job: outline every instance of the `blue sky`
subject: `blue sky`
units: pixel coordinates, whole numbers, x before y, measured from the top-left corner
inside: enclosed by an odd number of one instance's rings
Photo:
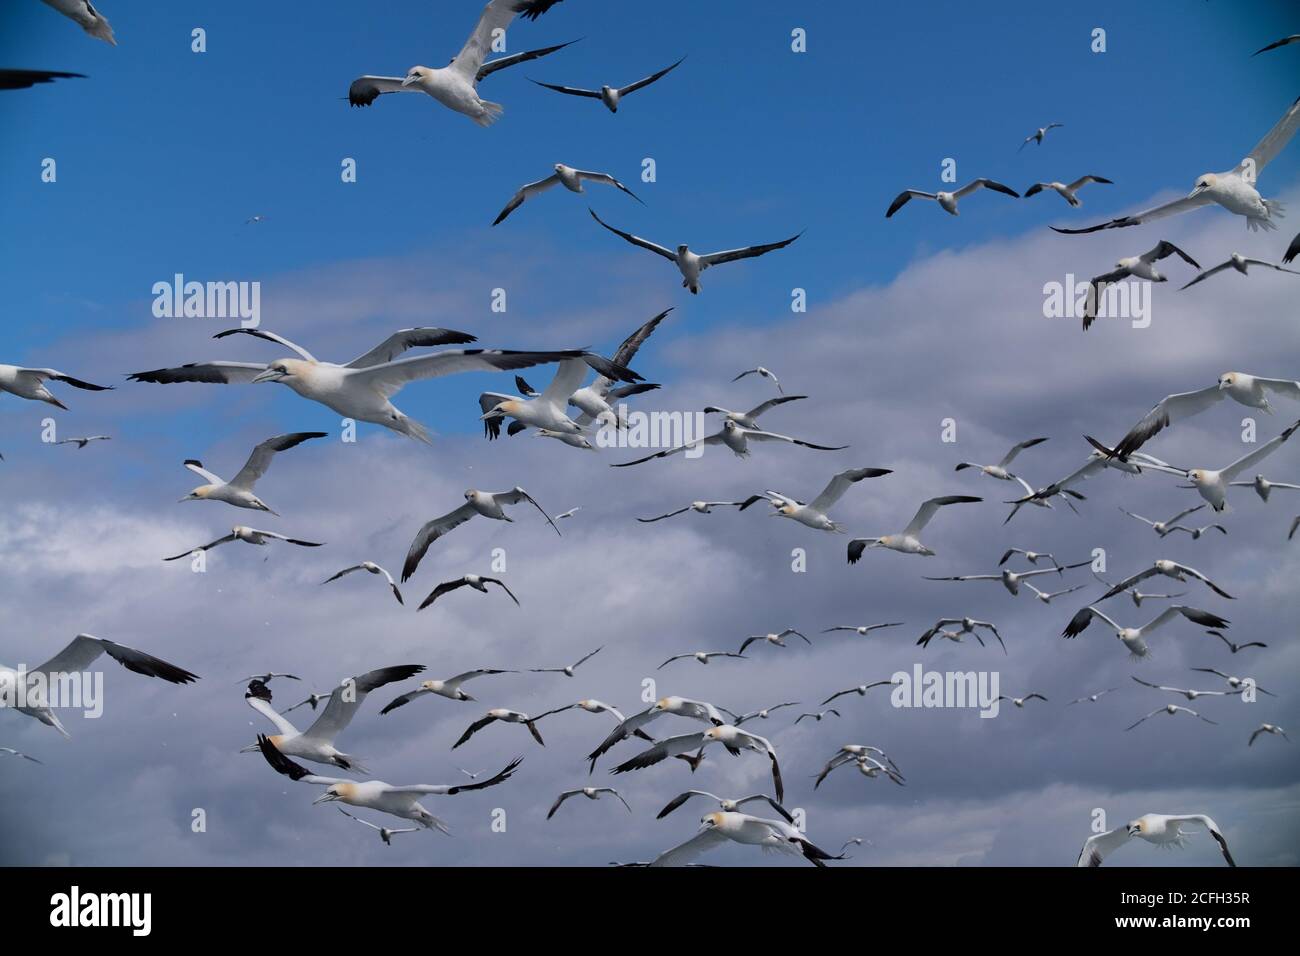
[[[61,388],[60,433],[115,435],[83,452],[36,442],[47,408],[0,396],[1,514],[0,598],[26,626],[2,641],[0,661],[34,663],[81,630],[143,647],[205,676],[194,688],[160,687],[110,666],[105,718],[69,721],[73,739],[0,713],[0,743],[41,756],[40,779],[0,764],[0,820],[26,834],[0,860],[27,863],[305,863],[595,863],[650,856],[693,831],[694,809],[657,823],[652,812],[685,785],[747,793],[766,779],[758,763],[719,756],[694,778],[674,767],[618,779],[637,813],[582,803],[543,823],[552,794],[587,780],[581,757],[606,728],[595,716],[557,717],[545,751],[499,727],[449,756],[447,749],[481,707],[438,701],[378,718],[379,700],[349,730],[348,744],[391,782],[453,782],[457,767],[494,768],[527,746],[522,785],[434,806],[459,835],[451,844],[411,840],[386,848],[239,749],[264,725],[240,700],[239,676],[268,668],[302,673],[317,691],[372,667],[416,660],[441,677],[475,666],[554,666],[606,644],[581,679],[511,677],[477,691],[483,705],[542,710],[587,695],[635,710],[640,679],[667,656],[776,629],[906,619],[898,638],[866,645],[831,636],[744,664],[745,682],[716,666],[657,672],[662,689],[750,710],[794,693],[808,708],[847,683],[913,667],[1000,667],[1004,692],[1045,691],[1054,707],[988,722],[851,701],[839,726],[771,727],[818,842],[873,838],[858,863],[1069,864],[1098,805],[1125,819],[1146,811],[1214,813],[1244,862],[1300,862],[1300,772],[1280,739],[1243,746],[1259,719],[1300,726],[1295,693],[1260,704],[1262,718],[1218,707],[1219,726],[1122,727],[1164,699],[1129,689],[1132,674],[1188,686],[1190,665],[1259,670],[1265,688],[1295,688],[1298,552],[1283,539],[1297,502],[1237,489],[1226,541],[1156,540],[1117,509],[1172,515],[1190,496],[1159,477],[1093,479],[1083,516],[1035,510],[1004,529],[1003,486],[951,468],[957,459],[994,460],[1015,440],[1051,435],[1023,464],[1038,486],[1073,469],[1087,452],[1081,433],[1116,437],[1162,395],[1205,385],[1227,368],[1296,379],[1296,295],[1289,276],[1228,274],[1178,294],[1191,272],[1174,262],[1150,330],[1044,320],[1042,283],[1096,274],[1168,237],[1210,266],[1234,250],[1276,260],[1300,223],[1300,212],[1262,236],[1216,208],[1134,229],[1068,238],[1046,228],[1100,221],[1188,191],[1200,172],[1231,169],[1299,94],[1296,46],[1252,59],[1251,51],[1300,27],[1289,3],[1193,2],[957,5],[741,2],[639,4],[570,0],[508,33],[511,51],[583,38],[556,55],[490,76],[481,91],[507,108],[490,130],[414,95],[351,110],[344,98],[352,77],[443,63],[458,50],[480,10],[476,0],[388,3],[362,16],[345,4],[254,4],[104,2],[120,46],[97,43],[37,0],[14,0],[0,10],[0,66],[81,71],[89,78],[0,95],[0,255],[6,278],[0,362],[44,366],[120,388],[102,395]],[[337,416],[278,388],[124,385],[124,373],[203,359],[271,360],[281,350],[253,340],[212,341],[220,320],[152,318],[150,287],[180,271],[189,279],[262,282],[262,323],[334,361],[350,359],[401,326],[445,325],[499,347],[613,347],[651,314],[675,309],[633,364],[663,388],[640,407],[749,407],[771,387],[733,374],[762,362],[810,399],[773,413],[769,428],[851,450],[833,453],[764,447],[745,463],[724,455],[611,470],[608,461],[524,436],[487,445],[479,435],[477,393],[510,387],[509,376],[470,375],[406,388],[396,404],[440,435],[432,450],[363,424],[359,446],[319,441],[283,456],[258,491],[286,517],[278,521],[208,503],[174,503],[195,484],[179,463],[190,456],[232,474],[255,442],[290,429],[337,430]],[[1105,545],[1118,572],[1169,555],[1200,567],[1240,599],[1187,598],[1232,619],[1234,637],[1274,645],[1247,662],[1190,628],[1137,670],[1104,633],[1058,641],[1074,597],[1047,607],[980,585],[926,583],[920,576],[985,572],[1011,544],[1080,558]],[[396,568],[418,524],[458,503],[465,486],[526,485],[552,512],[583,505],[560,544],[540,521],[458,531],[428,557],[407,596],[486,564],[491,547],[509,547],[520,608],[472,594],[417,615],[356,578],[320,589],[328,573],[366,557]],[[896,470],[842,500],[843,522],[855,535],[897,530],[926,495],[980,493],[991,503],[936,520],[933,560],[878,553],[849,569],[841,540],[746,512],[636,525],[632,518],[772,487],[808,499],[834,471],[864,464]],[[886,222],[883,211],[902,187],[934,189],[950,156],[960,182],[986,175],[1022,191],[1034,180],[1106,175],[1075,212],[1050,193],[1026,201],[976,194],[955,219],[917,202]],[[669,246],[719,249],[806,233],[795,245],[757,261],[712,270],[693,298],[667,263],[625,245],[589,219],[588,202],[609,222]],[[158,560],[252,520],[329,545],[314,553],[225,548],[204,577]],[[1236,405],[1162,435],[1152,451],[1178,463],[1221,464],[1241,454]],[[887,745],[913,786],[834,777],[814,795],[805,783],[843,737]],[[611,189],[549,193],[489,227],[513,191],[559,162],[614,173],[646,201],[643,207]],[[919,651],[912,640],[939,615],[968,613],[999,622],[1011,654],[967,644]],[[679,70],[628,99],[619,114],[527,83],[625,84],[685,56]],[[1300,145],[1293,143],[1261,176],[1261,191],[1300,206]],[[119,816],[111,833],[82,812],[89,778]],[[1065,700],[1118,684],[1120,702],[1081,716]],[[510,808],[516,839],[477,838],[493,806]],[[1270,478],[1300,481],[1293,444],[1267,463]],[[1295,404],[1258,423],[1267,438],[1296,418]],[[1016,147],[1036,126],[1062,121],[1042,146]],[[215,820],[206,839],[188,832],[194,806]],[[1214,847],[1195,844],[1180,861],[1216,865]],[[807,547],[811,573],[790,575],[791,548]],[[939,421],[958,418],[959,445],[939,444]],[[793,287],[808,289],[809,313],[790,314]],[[341,158],[358,160],[359,182],[339,182]],[[208,53],[189,52],[192,27],[207,29]],[[58,184],[39,182],[45,156],[58,160]],[[507,288],[508,312],[489,311],[492,288]],[[807,29],[808,53],[790,52],[792,28]],[[1107,30],[1107,53],[1089,52],[1092,28]],[[645,156],[657,160],[658,182],[638,181]],[[299,688],[275,686],[277,706],[297,701]],[[1135,847],[1127,863],[1171,863]],[[1124,624],[1148,616],[1124,604]]]

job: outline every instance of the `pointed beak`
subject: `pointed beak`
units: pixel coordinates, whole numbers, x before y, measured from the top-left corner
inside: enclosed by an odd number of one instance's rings
[[[268,369],[263,372],[258,374],[251,382],[255,384],[267,382],[273,382],[278,381],[285,377],[283,373],[277,370]]]
[[[1201,185],[1196,185],[1187,198],[1194,198],[1204,191],[1208,187]]]
[[[337,798],[332,794],[327,792],[311,802],[313,806],[326,802],[334,801]]]
[[[415,74],[410,74],[405,77],[401,83],[402,87],[406,87],[416,82],[418,78]]]

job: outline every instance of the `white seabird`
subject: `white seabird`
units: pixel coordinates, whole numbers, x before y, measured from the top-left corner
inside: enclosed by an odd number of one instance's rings
[[[1143,601],[1148,599],[1157,600],[1175,599],[1184,596],[1187,592],[1169,593],[1153,593],[1143,592],[1134,587],[1125,589],[1130,596],[1135,606],[1140,608]],[[1094,571],[1093,576],[1109,590],[1114,587],[1113,583]]]
[[[185,460],[184,466],[204,479],[207,483],[196,488],[179,501],[208,500],[224,502],[236,507],[267,512],[276,515],[253,491],[254,485],[266,473],[274,456],[279,452],[294,448],[308,440],[327,437],[326,432],[302,432],[281,435],[264,441],[257,445],[241,470],[229,481],[225,481],[203,467],[200,461],[193,459]]]
[[[1184,828],[1189,824],[1201,824],[1218,844],[1225,859],[1230,866],[1236,866],[1228,848],[1226,841],[1217,824],[1209,817],[1203,814],[1185,815],[1168,815],[1148,813],[1121,827],[1089,837],[1078,856],[1077,867],[1099,867],[1105,857],[1135,837],[1160,847],[1182,847],[1186,842],[1189,834]]]
[[[1289,738],[1281,727],[1273,724],[1265,723],[1261,723],[1259,727],[1253,731],[1248,741],[1248,746],[1252,745],[1257,737],[1261,734],[1266,734],[1279,735],[1289,742]]]
[[[1157,575],[1168,577],[1181,583],[1186,583],[1189,577],[1201,582],[1217,594],[1226,599],[1234,598],[1200,572],[1193,568],[1168,559],[1158,559],[1149,567],[1128,577],[1111,587],[1099,600],[1106,600],[1132,588],[1142,581]]]
[[[424,524],[413,539],[404,563],[402,574],[403,583],[409,579],[432,543],[474,517],[479,516],[507,522],[514,521],[504,511],[503,505],[513,505],[526,501],[537,509],[560,536],[558,528],[540,505],[520,486],[508,491],[493,493],[470,489],[464,493],[465,504]]]
[[[488,780],[455,785],[430,785],[422,784],[394,786],[378,780],[360,782],[316,775],[281,752],[267,737],[259,735],[258,748],[272,768],[296,781],[327,787],[325,793],[313,801],[313,805],[326,802],[340,802],[348,805],[372,810],[415,821],[425,828],[450,832],[445,822],[434,816],[418,802],[421,797],[427,795],[454,795],[495,786],[510,778],[523,759],[518,756],[502,770]]]
[[[652,867],[667,867],[684,866],[701,854],[729,841],[790,854],[801,855],[816,866],[823,867],[825,860],[843,859],[842,855],[831,855],[810,842],[794,826],[781,820],[769,820],[735,812],[722,811],[709,814],[702,818],[700,831],[687,841],[662,853],[648,864]]]
[[[102,40],[113,46],[117,45],[113,30],[108,20],[91,4],[90,0],[44,0],[45,3],[60,13],[76,22],[90,36]]]
[[[757,719],[768,720],[772,712],[785,707],[797,706],[798,702],[792,701],[786,701],[757,710],[748,712],[734,717],[731,722],[733,726],[741,726],[746,722],[750,720]]]
[[[936,201],[943,210],[954,216],[959,215],[958,206],[959,200],[983,188],[1020,199],[1020,194],[1005,185],[986,178],[979,178],[954,191],[940,191],[933,193],[912,189],[905,190],[894,199],[884,217],[890,218],[913,198],[920,198]]]
[[[603,649],[603,645],[581,657],[575,662],[571,664],[556,668],[530,668],[527,672],[534,673],[557,673],[572,678],[577,667],[584,663]],[[590,702],[579,702],[577,706],[581,706],[585,703]],[[622,720],[621,715],[618,719]],[[597,701],[593,703],[601,703]]]
[[[1233,694],[1240,692],[1245,688],[1248,682],[1253,683],[1256,690],[1269,696],[1277,696],[1277,695],[1261,687],[1251,678],[1242,678],[1228,674],[1214,668],[1194,668],[1190,669],[1195,672],[1201,672],[1213,674],[1223,679],[1225,683]],[[1195,692],[1202,695],[1207,692]]]
[[[68,408],[43,384],[47,381],[61,382],[83,390],[96,391],[112,390],[112,386],[101,386],[82,381],[57,370],[48,368],[27,368],[4,364],[0,364],[0,393],[8,393],[24,399],[44,402],[63,410]]]
[[[958,634],[972,633],[983,647],[983,642],[977,630],[981,628],[989,631],[999,642],[1005,653],[1006,649],[1005,644],[997,628],[993,623],[968,617],[961,618],[944,618],[935,623],[930,629],[926,631],[916,643],[921,646],[926,646],[931,638],[944,630],[947,626],[956,624],[961,625]]]
[[[1006,550],[998,563],[1001,567],[1014,555],[1018,554],[1022,556],[1032,565],[1036,566],[1040,559],[1045,559],[1051,562],[1054,567],[1060,568],[1061,566],[1053,554],[1012,547]]]
[[[282,713],[286,715],[294,710],[304,706],[310,706],[314,712],[321,702],[329,700],[333,692],[332,692],[325,694],[310,693],[307,698],[285,709]]]
[[[385,685],[408,678],[426,669],[423,665],[408,664],[385,667],[342,681],[331,695],[323,711],[306,731],[300,731],[271,705],[268,693],[252,685],[245,695],[246,703],[273,723],[279,732],[266,738],[270,745],[285,755],[354,771],[365,771],[356,757],[338,750],[335,746],[335,739],[351,722],[369,693]],[[241,753],[258,751],[259,744],[244,747]]]
[[[757,801],[764,801],[786,821],[793,823],[793,817],[781,804],[767,794],[753,794],[737,799],[724,798],[707,791],[691,789],[677,795],[656,814],[656,819],[662,819],[694,797],[701,796],[717,801],[722,810],[728,812],[736,812],[745,804]]]
[[[235,541],[242,541],[251,545],[264,546],[270,541],[275,540],[302,547],[321,547],[322,543],[313,542],[291,538],[275,532],[261,530],[245,526],[233,526],[231,533],[202,545],[173,556],[163,558],[164,561],[174,561],[189,557],[200,551],[206,551],[223,544]]]
[[[745,428],[752,429],[759,429],[758,417],[772,408],[785,403],[806,399],[804,395],[793,395],[780,397],[768,400],[745,412],[738,412],[712,405],[705,407],[702,411],[706,414],[715,413],[724,415],[728,419]]]
[[[1062,574],[1064,570],[1078,568],[1090,563],[1087,561],[1079,563],[1055,567],[1017,572],[1004,568],[999,573],[989,574],[966,575],[935,577],[926,577],[925,580],[942,581],[996,581],[1001,583],[1012,596],[1018,596],[1020,592],[1020,584],[1027,579],[1035,576],[1052,573]]]
[[[1121,459],[1127,459],[1140,447],[1165,428],[1208,409],[1226,398],[1246,407],[1258,409],[1271,414],[1274,410],[1270,400],[1270,394],[1300,401],[1300,381],[1266,378],[1238,372],[1225,372],[1219,376],[1217,384],[1193,391],[1169,395],[1156,404],[1115,446],[1114,455]]]
[[[1062,632],[1063,638],[1074,638],[1088,627],[1095,617],[1099,617],[1113,629],[1117,637],[1129,650],[1134,659],[1150,656],[1150,648],[1145,638],[1159,627],[1181,616],[1196,624],[1209,628],[1227,628],[1229,624],[1227,620],[1211,613],[1194,607],[1173,604],[1154,619],[1139,627],[1134,628],[1121,626],[1099,609],[1089,606],[1077,612]]]
[[[783,442],[815,450],[833,451],[844,450],[849,446],[824,446],[805,440],[769,431],[746,428],[730,418],[726,418],[721,430],[705,437],[668,449],[663,450],[631,461],[611,464],[611,467],[627,467],[666,457],[692,449],[724,445],[739,458],[749,458],[751,451],[749,445],[753,442]]]
[[[1121,512],[1152,527],[1159,537],[1163,538],[1172,532],[1178,521],[1187,516],[1206,508],[1205,503],[1181,511],[1170,518],[1163,521],[1156,521],[1128,511],[1120,506]]]
[[[822,631],[822,633],[829,633],[837,631],[852,631],[856,633],[860,636],[865,636],[874,630],[891,627],[902,626],[903,622],[889,622],[862,626],[843,625],[833,626]]]
[[[657,669],[662,669],[674,661],[686,659],[693,659],[699,663],[707,665],[713,657],[745,659],[743,654],[723,651],[696,651],[674,655],[663,662]]]
[[[631,807],[615,788],[588,786],[561,792],[548,811],[546,819],[550,820],[565,801],[574,796],[581,795],[592,801],[597,801],[602,793],[609,793],[616,797],[631,814]]]
[[[1181,288],[1183,290],[1225,270],[1231,268],[1243,275],[1248,275],[1248,267],[1253,266],[1265,267],[1278,271],[1293,274],[1300,275],[1300,272],[1264,260],[1243,256],[1234,252],[1227,261],[1203,271]]]
[[[1182,487],[1194,490],[1218,512],[1225,511],[1227,492],[1233,479],[1277,450],[1300,426],[1300,420],[1297,420],[1276,437],[1262,444],[1254,450],[1220,469],[1195,468],[1191,469],[1167,468],[1161,470],[1181,475],[1192,483]],[[1108,449],[1094,439],[1088,439],[1100,452],[1118,457],[1117,450]]]
[[[382,841],[386,845],[391,845],[391,840],[392,836],[403,833],[412,833],[419,832],[421,828],[416,827],[410,828],[390,828],[374,824],[350,814],[340,806],[339,811],[344,815],[353,820],[378,832]]]
[[[706,501],[698,500],[692,502],[688,505],[670,512],[651,518],[636,518],[639,523],[652,523],[690,511],[702,514],[710,514],[713,508],[730,507],[744,507],[748,501]]]
[[[714,743],[720,743],[734,756],[746,750],[765,755],[770,760],[775,795],[778,802],[784,803],[784,789],[777,754],[773,745],[768,739],[733,725],[725,724],[711,727],[704,731],[665,738],[609,771],[615,775],[652,766],[671,756],[693,752]]]
[[[364,561],[356,565],[343,569],[324,581],[321,585],[330,583],[354,572],[363,570],[373,575],[380,575],[387,581],[395,598],[400,605],[404,605],[404,600],[396,583],[389,572],[381,566],[371,561]]]
[[[477,574],[467,574],[459,578],[439,584],[425,599],[420,605],[418,610],[423,610],[443,595],[466,586],[485,594],[489,593],[486,584],[494,584],[500,587],[518,607],[520,602],[506,584],[501,579]]]
[[[1005,481],[1015,480],[1017,476],[1008,470],[1008,466],[1018,455],[1022,451],[1047,441],[1046,437],[1040,437],[1020,442],[1012,447],[996,465],[987,465],[964,461],[959,463],[953,470],[958,472],[970,468],[976,468],[986,476]]]
[[[1017,697],[1002,695],[997,698],[998,701],[1006,700],[1010,702],[1019,709],[1023,709],[1027,701],[1034,699],[1040,699],[1047,703],[1048,699],[1044,695],[1035,692],[1021,697]]]
[[[1017,150],[1020,151],[1032,141],[1037,145],[1041,145],[1047,133],[1054,128],[1063,128],[1064,124],[1055,122],[1039,128],[1025,139]]]
[[[1045,591],[1041,590],[1028,581],[1022,582],[1026,588],[1031,591],[1038,600],[1045,604],[1049,604],[1054,599],[1069,594],[1086,587],[1086,584],[1079,584],[1066,588],[1053,591]]]
[[[1117,688],[1109,688],[1083,697],[1077,698],[1069,702],[1068,706],[1075,704],[1086,702],[1096,703],[1103,695],[1119,690]]]
[[[796,636],[802,639],[812,647],[812,642],[800,632],[793,628],[786,628],[782,632],[748,636],[738,650],[738,654],[742,656],[746,648],[757,641],[780,647],[786,647],[784,639],[788,636]]]
[[[410,68],[405,77],[366,75],[357,78],[350,85],[348,96],[351,106],[369,106],[381,94],[405,92],[423,92],[450,109],[467,116],[483,128],[497,121],[504,110],[501,104],[481,99],[477,91],[477,83],[495,71],[554,52],[569,44],[564,44],[507,56],[484,62],[495,41],[505,33],[515,14],[528,6],[527,0],[490,0],[483,10],[473,31],[458,54],[447,67],[433,68],[417,65]]]
[[[1175,716],[1179,713],[1186,713],[1210,724],[1217,724],[1217,722],[1209,719],[1189,708],[1174,704],[1167,704],[1151,712],[1124,729],[1130,731],[1148,719],[1162,713]]]
[[[1089,233],[1105,229],[1134,226],[1207,205],[1217,204],[1232,213],[1246,217],[1248,229],[1276,229],[1275,219],[1283,216],[1283,207],[1278,201],[1262,198],[1256,187],[1257,177],[1271,160],[1284,148],[1300,125],[1300,98],[1297,98],[1277,123],[1237,166],[1227,172],[1202,174],[1196,181],[1193,191],[1186,197],[1134,214],[1089,227],[1074,229],[1051,227],[1055,231],[1067,234]]]
[[[452,746],[453,750],[465,743],[477,732],[495,722],[518,724],[524,725],[539,745],[546,746],[536,726],[536,722],[545,717],[569,708],[563,707],[558,709],[544,712],[534,717],[526,713],[506,708],[494,708],[489,710],[479,719],[471,723]]]
[[[779,394],[784,395],[784,391],[776,375],[764,366],[759,366],[741,372],[732,379],[733,383],[751,374],[756,374],[763,378],[770,380],[777,389]]]
[[[650,241],[620,230],[605,223],[594,211],[589,209],[592,216],[600,225],[632,244],[662,256],[675,264],[683,277],[682,285],[695,295],[700,291],[700,275],[707,269],[720,264],[761,256],[769,252],[784,248],[799,238],[802,232],[784,240],[712,253],[698,254],[690,250],[687,244],[679,244],[675,252]]]
[[[837,718],[841,716],[838,710],[832,708],[823,711],[815,712],[806,712],[799,715],[794,722],[796,725],[804,719],[809,718],[817,722],[822,721],[827,714],[834,714]]]
[[[78,437],[68,438],[55,442],[56,445],[69,444],[75,444],[79,450],[83,449],[89,444],[96,441],[104,441],[111,440],[111,436],[105,435],[94,435],[92,436]]]
[[[724,711],[730,718],[736,716],[707,702],[676,696],[669,696],[661,698],[644,710],[622,720],[588,756],[593,771],[596,760],[619,742],[632,736],[642,730],[646,725],[664,715],[672,715],[718,726],[725,724]]]
[[[393,700],[379,712],[384,715],[402,706],[419,697],[430,694],[461,702],[477,700],[461,688],[462,684],[472,679],[483,676],[510,673],[515,671],[499,669],[480,668],[458,674],[450,678],[444,679],[428,680],[421,683],[417,689],[401,695]]]
[[[984,500],[980,497],[961,495],[935,497],[924,501],[907,527],[901,532],[873,538],[854,538],[847,545],[847,559],[849,564],[856,563],[867,548],[885,548],[903,553],[930,556],[936,554],[919,541],[919,534],[925,528],[941,507],[961,503],[976,503]]]
[[[849,744],[841,747],[815,777],[814,790],[818,789],[827,776],[836,769],[847,764],[870,760],[892,781],[898,785],[905,786],[905,779],[889,756],[880,748],[869,745]]]
[[[602,85],[599,90],[572,87],[532,81],[538,85],[557,92],[575,96],[598,99],[604,104],[611,113],[617,113],[621,98],[654,83],[681,64],[686,57],[683,57],[671,65],[624,87],[614,87],[607,85]]]
[[[827,514],[828,510],[838,502],[852,485],[864,479],[882,477],[892,473],[891,469],[864,467],[848,470],[835,474],[825,488],[811,502],[806,504],[772,490],[765,490],[762,495],[754,496],[740,506],[742,511],[757,500],[765,499],[775,508],[768,516],[788,518],[815,530],[842,533],[842,529]]]
[[[70,736],[54,712],[53,706],[63,706],[59,701],[51,701],[47,692],[50,687],[60,687],[66,676],[86,672],[101,655],[106,653],[128,670],[145,676],[159,678],[174,684],[187,684],[199,679],[195,674],[139,650],[87,634],[80,634],[57,654],[37,667],[20,671],[0,664],[0,699],[9,703],[7,707],[52,727],[66,737]]]
[[[319,403],[348,418],[378,424],[422,442],[432,442],[428,430],[393,406],[390,399],[409,382],[464,372],[514,370],[572,358],[582,358],[597,371],[626,382],[640,377],[593,354],[573,350],[548,352],[472,349],[454,349],[406,358],[396,357],[414,347],[473,342],[475,337],[462,332],[433,328],[406,329],[393,334],[374,348],[343,366],[317,360],[312,354],[279,335],[265,330],[240,328],[217,333],[215,339],[243,333],[285,346],[300,356],[263,363],[212,361],[130,374],[128,380],[164,384],[187,382],[238,384],[280,382],[304,398]],[[0,366],[0,386],[3,382],[3,370]]]
[[[499,437],[502,419],[510,418],[524,427],[532,427],[562,434],[580,434],[584,427],[574,421],[566,412],[569,399],[579,387],[586,374],[587,366],[581,359],[570,359],[560,363],[551,382],[541,394],[529,399],[497,392],[485,392],[478,397],[486,436],[490,441]]]
[[[583,170],[560,163],[553,165],[554,173],[544,179],[529,183],[519,188],[491,225],[498,225],[527,200],[561,184],[570,191],[576,193],[585,193],[583,182],[588,181],[610,185],[622,191],[644,205],[638,196],[611,175],[607,173]]]
[[[1268,481],[1262,474],[1257,474],[1252,481],[1239,481],[1229,482],[1230,486],[1252,486],[1263,502],[1268,502],[1272,489],[1277,488],[1296,490],[1300,490],[1300,484]]]
[[[1194,268],[1200,269],[1199,263],[1173,243],[1161,239],[1157,245],[1143,254],[1118,260],[1114,271],[1091,278],[1085,303],[1082,327],[1085,332],[1097,317],[1098,302],[1106,286],[1118,282],[1127,277],[1132,276],[1159,283],[1169,280],[1155,268],[1155,262],[1175,254]]]
[[[1023,194],[1023,198],[1028,198],[1047,189],[1057,192],[1073,207],[1081,207],[1081,202],[1077,197],[1077,191],[1083,186],[1091,183],[1104,184],[1114,184],[1111,180],[1097,175],[1087,174],[1067,184],[1055,181],[1049,182],[1037,182],[1030,186]]]
[[[880,680],[848,688],[834,693],[821,702],[821,706],[825,706],[841,696],[845,696],[851,694],[857,694],[864,697],[870,689],[880,686],[893,686],[893,680],[886,680]]]

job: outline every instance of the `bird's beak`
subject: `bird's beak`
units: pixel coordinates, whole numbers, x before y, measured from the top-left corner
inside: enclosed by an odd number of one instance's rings
[[[191,493],[178,500],[178,503],[182,503],[189,500],[194,500],[196,496]]]
[[[402,87],[406,87],[412,84],[417,81],[418,77],[414,74],[409,74],[403,79],[401,83]]]
[[[1202,185],[1196,185],[1192,191],[1187,198],[1193,198],[1197,196],[1207,188],[1206,186]]]
[[[253,744],[245,747],[240,750],[239,753],[248,753],[257,752],[261,749],[257,744]]]
[[[273,382],[278,381],[285,377],[283,373],[277,370],[272,369],[268,369],[263,372],[258,374],[251,382],[255,384],[267,382]]]
[[[486,421],[491,419],[504,417],[504,413],[498,408],[494,408],[483,414],[480,418],[481,421]]]
[[[337,799],[333,794],[327,792],[311,802],[313,806],[326,802],[333,801]]]

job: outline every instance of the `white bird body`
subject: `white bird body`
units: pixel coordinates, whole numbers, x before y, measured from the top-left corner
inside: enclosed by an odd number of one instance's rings
[[[1158,628],[1180,616],[1204,627],[1225,628],[1229,622],[1222,618],[1197,608],[1179,605],[1171,605],[1155,618],[1143,625],[1135,628],[1122,626],[1103,612],[1094,607],[1085,607],[1075,614],[1062,633],[1063,637],[1072,638],[1083,632],[1091,623],[1094,617],[1099,617],[1113,629],[1117,637],[1129,651],[1133,659],[1147,658],[1151,653],[1146,637]]]
[[[865,478],[882,477],[892,473],[890,469],[876,468],[856,468],[835,474],[827,485],[812,502],[805,504],[775,491],[767,490],[763,496],[775,507],[770,516],[788,518],[815,530],[839,533],[842,529],[828,516],[827,511],[838,502],[852,485]],[[739,429],[729,418],[725,423],[728,430]],[[741,510],[749,505],[751,499]]]
[[[253,491],[254,484],[265,474],[274,455],[311,439],[327,437],[325,432],[305,432],[278,436],[261,443],[256,447],[245,465],[233,479],[226,481],[206,470],[198,460],[186,460],[185,467],[207,480],[208,484],[197,487],[180,501],[199,500],[220,501],[237,507],[275,514]]]
[[[44,402],[65,410],[67,407],[44,385],[47,380],[59,381],[84,390],[99,391],[110,390],[106,387],[91,384],[74,378],[54,369],[28,368],[4,364],[0,364],[0,393],[8,393],[24,399]]]
[[[1189,824],[1203,825],[1218,845],[1229,866],[1236,866],[1223,836],[1218,826],[1210,817],[1203,814],[1169,815],[1147,813],[1122,827],[1092,836],[1085,843],[1076,862],[1078,867],[1099,867],[1104,858],[1134,837],[1140,838],[1154,845],[1164,847],[1183,847],[1189,835],[1185,828]]]
[[[664,852],[649,863],[650,867],[668,867],[685,865],[700,854],[729,841],[784,853],[802,855],[817,866],[824,866],[823,860],[842,858],[828,854],[809,842],[795,827],[785,821],[760,818],[737,812],[721,811],[705,815],[701,821],[701,830],[689,840]]]
[[[902,532],[874,538],[862,538],[850,540],[848,547],[848,564],[855,564],[867,548],[883,548],[909,554],[932,556],[936,554],[920,541],[919,534],[928,524],[941,507],[952,504],[981,502],[982,498],[971,496],[944,496],[924,501],[907,527]]]

